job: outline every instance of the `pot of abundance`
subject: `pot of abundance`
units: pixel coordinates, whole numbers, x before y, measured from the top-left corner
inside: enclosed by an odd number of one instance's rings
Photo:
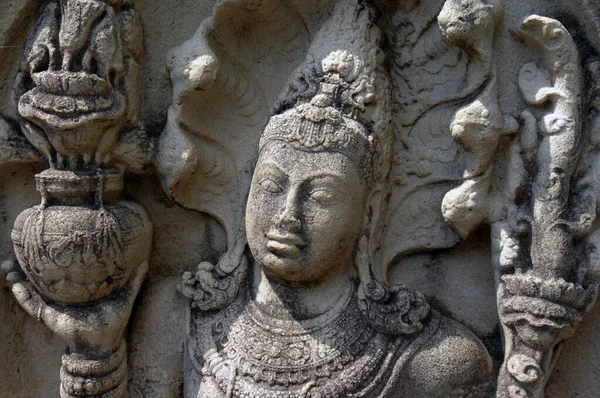
[[[133,202],[118,200],[123,186],[123,174],[115,169],[101,172],[80,172],[49,169],[36,176],[37,188],[42,197],[42,204],[24,210],[17,218],[11,235],[17,259],[21,267],[41,294],[57,302],[70,303],[84,303],[98,300],[111,294],[123,286],[133,271],[141,262],[149,259],[152,237],[152,225],[144,208]]]

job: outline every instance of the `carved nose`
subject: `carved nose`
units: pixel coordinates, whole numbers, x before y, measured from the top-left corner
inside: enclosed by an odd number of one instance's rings
[[[299,214],[298,197],[297,192],[290,192],[286,198],[283,208],[275,215],[273,221],[277,228],[285,231],[294,232],[300,232],[302,227]]]
[[[276,223],[278,227],[290,232],[300,232],[301,228],[301,223],[298,217],[290,212],[286,211],[275,217],[277,217]]]

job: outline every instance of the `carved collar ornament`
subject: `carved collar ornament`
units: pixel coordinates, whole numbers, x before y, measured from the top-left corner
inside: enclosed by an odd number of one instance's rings
[[[392,397],[398,382],[397,378],[406,363],[437,330],[440,321],[438,313],[433,313],[420,334],[398,337],[376,331],[367,321],[357,304],[356,289],[338,301],[331,310],[315,318],[303,321],[275,318],[263,312],[258,305],[251,300],[248,293],[242,295],[216,318],[206,317],[196,310],[192,311],[192,329],[206,329],[209,323],[211,342],[189,340],[190,356],[197,371],[212,380],[225,397],[305,398],[346,397]],[[205,397],[201,385],[197,397]]]

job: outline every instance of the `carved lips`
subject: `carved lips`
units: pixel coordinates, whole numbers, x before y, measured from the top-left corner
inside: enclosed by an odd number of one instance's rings
[[[266,235],[268,239],[267,248],[270,252],[276,255],[288,257],[298,257],[301,253],[302,249],[307,246],[307,242],[296,234],[288,233],[282,233],[278,231],[270,230]]]

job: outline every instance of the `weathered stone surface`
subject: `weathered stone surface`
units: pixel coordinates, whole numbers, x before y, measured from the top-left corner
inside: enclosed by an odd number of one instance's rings
[[[265,397],[359,396],[380,397],[547,397],[596,396],[600,390],[600,344],[597,338],[598,239],[599,167],[597,146],[600,7],[586,0],[492,0],[352,1],[239,0],[207,1],[54,0],[43,2],[0,0],[0,250],[2,290],[0,297],[0,396]]]

